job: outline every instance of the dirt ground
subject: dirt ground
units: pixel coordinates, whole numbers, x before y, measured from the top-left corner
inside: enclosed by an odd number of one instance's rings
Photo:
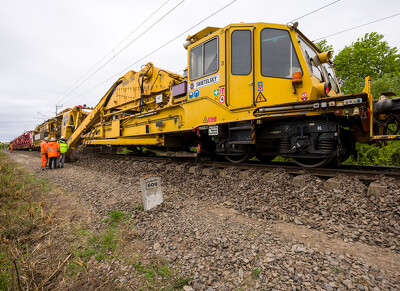
[[[70,280],[65,272],[51,278],[45,289],[61,289],[106,290],[118,288],[123,290],[160,289],[163,283],[148,277],[142,266],[150,266],[153,262],[162,260],[175,274],[175,278],[184,278],[185,290],[272,290],[400,290],[400,188],[398,183],[381,177],[379,182],[388,184],[388,191],[377,197],[368,197],[367,186],[355,178],[337,177],[342,185],[340,189],[326,190],[323,179],[304,174],[305,185],[301,187],[294,186],[292,176],[279,169],[269,172],[262,170],[239,171],[214,169],[205,172],[191,164],[176,164],[169,162],[148,162],[131,158],[114,158],[92,154],[84,155],[76,163],[68,163],[61,169],[41,171],[39,152],[15,151],[7,155],[41,178],[46,180],[57,189],[46,194],[44,203],[59,227],[65,226],[65,231],[54,231],[53,242],[56,250],[66,256],[69,252],[67,246],[78,242],[80,238],[68,230],[81,226],[93,231],[102,229],[110,212],[119,211],[130,215],[132,224],[124,224],[116,255],[100,259],[92,257],[85,262],[85,269]],[[165,203],[148,212],[142,211],[139,178],[151,174],[161,176]],[[171,289],[184,287],[177,285]]]

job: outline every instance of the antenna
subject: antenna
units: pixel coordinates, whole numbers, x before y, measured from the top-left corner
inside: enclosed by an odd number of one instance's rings
[[[56,105],[56,113],[55,111],[57,117],[57,113],[58,109],[63,107],[63,105]]]

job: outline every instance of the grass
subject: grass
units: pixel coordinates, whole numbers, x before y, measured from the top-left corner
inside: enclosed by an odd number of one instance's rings
[[[104,220],[104,222],[108,223],[113,226],[116,226],[116,224],[124,220],[127,216],[127,214],[118,210],[113,211],[115,212],[109,212],[109,217]]]
[[[182,290],[183,287],[190,284],[191,278],[185,277],[181,277],[176,270],[170,268],[166,262],[162,260],[158,260],[150,264],[144,264],[140,261],[133,264],[136,271],[143,276],[143,280],[147,288],[151,290]]]
[[[259,278],[261,271],[261,267],[260,269],[259,267],[255,269],[252,273],[252,277],[256,279]]]
[[[68,266],[68,274],[72,277],[76,277],[81,273],[86,271],[86,270],[85,266],[81,263],[77,261],[71,261]]]
[[[141,211],[145,210],[144,209],[143,205],[139,204],[136,204],[135,209],[140,212]]]
[[[99,230],[93,230],[89,224],[58,219],[57,211],[54,212],[56,219],[50,220],[47,210],[51,205],[44,206],[44,200],[51,195],[58,195],[64,191],[54,187],[50,187],[45,179],[36,179],[34,175],[23,169],[0,151],[0,290],[34,290],[52,274],[60,266],[59,273],[51,279],[55,286],[62,286],[66,288],[92,276],[88,270],[92,267],[88,264],[90,260],[107,261],[116,258],[120,261],[126,259],[125,247],[131,248],[130,243],[145,245],[139,239],[134,228],[133,221],[129,215],[121,211],[117,210],[110,212]],[[135,273],[141,275],[140,284],[144,289],[161,290],[181,290],[183,286],[190,284],[191,279],[178,273],[179,263],[173,268],[164,260],[158,260],[149,264],[142,259],[140,255],[143,250],[142,246],[133,249],[136,255],[128,265],[135,265]],[[115,290],[117,286],[112,282],[106,287]],[[139,203],[135,209],[142,211],[142,207]],[[64,266],[58,265],[68,257]],[[15,270],[14,261],[18,270],[19,277]],[[70,213],[63,213],[67,218]],[[20,287],[18,283],[18,277],[20,281]]]
[[[8,258],[7,257],[4,253],[0,252],[0,290],[8,290],[10,285],[11,279],[11,270],[9,269],[10,267],[10,262],[8,262]]]
[[[85,230],[80,232],[81,236],[85,238],[81,246],[76,248],[73,252],[74,257],[83,263],[83,266],[87,267],[87,263],[93,256],[98,261],[102,261],[107,259],[113,257],[112,253],[117,247],[119,239],[119,231],[111,227],[105,231],[98,234],[93,234],[89,231]]]
[[[343,271],[341,268],[337,267],[333,267],[331,268],[332,272],[333,272],[337,274],[344,272]]]
[[[82,272],[86,271],[89,260],[93,257],[98,261],[103,261],[113,257],[118,245],[119,240],[120,242],[120,232],[118,228],[118,224],[124,221],[128,216],[127,214],[118,210],[111,212],[109,212],[108,217],[103,221],[109,224],[106,229],[97,233],[94,233],[85,228],[78,228],[76,231],[78,237],[80,238],[79,245],[73,252],[75,260],[70,263],[69,268],[69,274],[72,276],[77,276]]]
[[[27,289],[33,288],[35,280],[24,264],[24,260],[28,256],[29,244],[39,232],[45,232],[49,229],[51,221],[47,213],[43,208],[43,203],[36,201],[41,199],[42,194],[50,190],[46,180],[42,179],[38,179],[33,175],[20,167],[0,151],[0,259],[0,290],[6,290],[12,287],[18,286],[15,266],[17,266],[21,283],[20,284]]]

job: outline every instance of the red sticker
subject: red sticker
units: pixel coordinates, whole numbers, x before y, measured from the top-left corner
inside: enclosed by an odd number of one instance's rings
[[[208,117],[208,121],[209,123],[212,122],[216,122],[217,120],[216,116],[212,117]]]
[[[301,99],[302,101],[306,101],[308,99],[307,94],[307,92],[304,92],[300,95],[302,96]]]
[[[221,87],[220,90],[220,95],[225,95],[225,87]]]
[[[222,105],[225,101],[225,96],[224,95],[220,95],[219,100],[219,101]]]

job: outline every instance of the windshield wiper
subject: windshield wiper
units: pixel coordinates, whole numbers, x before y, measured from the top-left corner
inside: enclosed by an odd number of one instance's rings
[[[311,61],[311,59],[307,51],[308,50],[303,50],[305,51],[306,59],[306,61],[307,59],[310,66],[311,72],[313,72],[313,68],[312,67],[310,59]]]
[[[310,64],[311,62],[314,63],[315,66],[318,71],[319,71],[322,81],[325,82],[325,78],[323,73],[321,69],[319,68],[318,67],[318,66],[315,61],[314,58],[309,58]]]

